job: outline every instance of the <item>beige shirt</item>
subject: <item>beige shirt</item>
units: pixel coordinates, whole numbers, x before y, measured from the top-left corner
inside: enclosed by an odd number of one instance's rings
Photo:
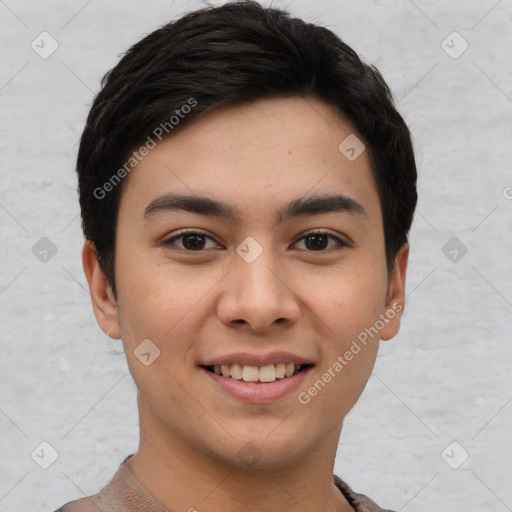
[[[123,460],[111,481],[100,490],[98,494],[70,502],[54,512],[170,512],[157,502],[142,486],[131,472],[126,463],[131,454]],[[353,492],[346,483],[334,475],[334,482],[356,512],[393,512],[382,509],[366,496]]]

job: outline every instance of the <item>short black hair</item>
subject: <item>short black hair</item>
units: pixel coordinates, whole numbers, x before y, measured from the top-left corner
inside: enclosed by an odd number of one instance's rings
[[[388,275],[392,271],[397,252],[407,239],[417,201],[415,160],[410,133],[403,119],[395,108],[391,92],[378,70],[362,61],[354,51],[329,29],[290,16],[288,12],[274,8],[266,8],[254,1],[237,1],[217,7],[209,6],[192,12],[155,30],[130,48],[115,67],[102,78],[102,88],[93,101],[81,139],[77,160],[82,226],[85,238],[93,242],[103,271],[116,296],[114,262],[118,208],[125,178],[147,147],[212,110],[272,97],[312,97],[322,100],[342,113],[354,126],[368,149],[382,213]]]

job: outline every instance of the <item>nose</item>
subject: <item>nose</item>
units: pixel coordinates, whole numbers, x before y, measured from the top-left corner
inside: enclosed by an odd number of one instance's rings
[[[293,283],[282,269],[278,269],[276,263],[268,251],[264,251],[254,262],[250,263],[237,256],[234,266],[223,281],[224,288],[218,302],[217,313],[222,322],[226,325],[232,327],[238,324],[252,331],[263,332],[278,324],[291,326],[297,322],[300,314],[300,306],[298,298],[293,288]]]

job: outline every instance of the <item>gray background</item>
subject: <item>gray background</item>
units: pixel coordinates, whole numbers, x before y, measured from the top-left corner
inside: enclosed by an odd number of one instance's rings
[[[512,384],[512,319],[512,144],[512,76],[509,52],[512,47],[512,1],[336,1],[286,0],[273,3],[301,17],[331,27],[367,61],[376,64],[391,87],[400,110],[413,132],[419,172],[419,203],[410,238],[411,252],[407,283],[407,306],[399,336],[382,344],[376,368],[364,395],[346,420],[334,470],[356,490],[367,494],[383,506],[406,511],[512,511]],[[82,241],[74,168],[79,136],[101,77],[130,45],[173,17],[203,5],[200,1],[38,1],[0,0],[1,67],[0,72],[0,263],[0,511],[51,511],[67,501],[94,493],[111,478],[123,458],[137,449],[138,427],[134,387],[119,342],[107,339],[95,323],[80,259]],[[50,40],[40,41],[45,30],[58,42],[58,49],[45,60],[30,46],[35,39],[39,52],[50,50]],[[51,450],[41,442],[51,443],[59,456],[47,470],[40,467],[51,462]],[[463,37],[469,46],[462,55]]]

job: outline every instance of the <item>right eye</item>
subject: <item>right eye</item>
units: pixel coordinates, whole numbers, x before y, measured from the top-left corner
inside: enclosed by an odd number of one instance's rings
[[[197,231],[187,230],[189,231],[182,232],[168,239],[164,243],[164,245],[169,246],[176,246],[175,242],[181,239],[181,247],[178,246],[178,249],[189,252],[198,252],[207,249],[205,246],[207,239],[211,240],[216,245],[217,245],[213,239],[205,233]]]

